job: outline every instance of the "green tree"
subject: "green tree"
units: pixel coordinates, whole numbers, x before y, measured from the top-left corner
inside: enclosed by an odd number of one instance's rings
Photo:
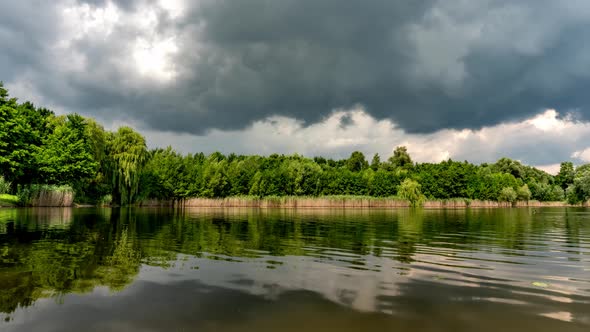
[[[573,194],[575,195],[577,202],[582,202],[587,201],[590,197],[590,164],[586,164],[576,168],[575,173],[573,184]]]
[[[425,195],[430,198],[443,199],[463,197],[464,198],[474,198],[474,189],[470,187],[470,182],[474,182],[473,178],[476,172],[476,167],[470,164],[449,160],[436,164],[425,163],[416,165],[413,171],[419,178]]]
[[[30,146],[28,143],[31,132],[25,118],[17,111],[18,105],[15,98],[9,100],[7,91],[0,82],[0,175],[4,175],[8,181],[12,181],[17,180],[24,175],[25,165],[31,162],[34,158],[35,146]]]
[[[112,185],[108,178],[109,170],[108,168],[109,162],[107,154],[107,142],[109,133],[105,131],[103,127],[94,120],[90,118],[85,118],[85,134],[93,159],[98,165],[93,175],[78,184],[79,191],[77,194],[78,199],[90,203],[96,203],[104,196],[112,193]]]
[[[523,165],[519,162],[508,158],[500,158],[492,167],[495,172],[511,174],[516,178],[524,178],[525,172]]]
[[[406,168],[411,167],[413,164],[412,160],[405,146],[397,146],[394,151],[393,156],[391,156],[389,160],[391,164],[393,167]]]
[[[230,195],[235,196],[248,195],[251,187],[252,181],[256,173],[259,169],[259,163],[260,157],[256,156],[246,156],[232,162],[228,170],[228,174],[231,185]]]
[[[174,151],[170,146],[165,149],[157,149],[150,152],[148,160],[142,172],[141,187],[141,192],[138,196],[145,198],[172,199],[178,199],[186,197],[188,190],[188,185],[184,177],[186,164],[183,161],[183,156]]]
[[[354,151],[351,155],[346,161],[346,166],[350,171],[354,172],[358,172],[368,168],[368,162],[367,162],[363,153],[358,151]]]
[[[421,185],[417,181],[410,179],[405,179],[399,187],[398,192],[398,196],[404,199],[408,200],[413,207],[420,205],[423,202],[425,198],[421,191]]]
[[[381,197],[393,196],[396,195],[398,187],[400,184],[400,178],[394,173],[379,169],[374,173],[370,183],[370,193],[372,196]]]
[[[575,173],[574,166],[572,162],[562,162],[560,166],[560,170],[558,174],[556,175],[555,180],[556,184],[560,186],[563,190],[567,189],[570,185],[574,183],[574,179]]]
[[[500,194],[504,187],[511,187],[513,190],[518,187],[522,185],[512,174],[504,173],[488,173],[492,170],[488,168],[481,168],[479,174],[480,177],[479,186],[476,191],[475,198],[485,200],[499,200]]]
[[[526,184],[522,185],[524,186],[518,187],[518,188],[516,192],[518,201],[519,200],[526,201],[530,200],[531,196],[531,192]]]
[[[71,114],[64,117],[55,118],[55,128],[52,133],[48,136],[44,143],[44,147],[41,152],[37,154],[37,162],[41,174],[45,182],[51,184],[67,184],[74,185],[91,177],[96,173],[99,164],[94,160],[91,147],[86,135],[86,126],[85,119],[79,115],[75,114]]]
[[[230,191],[230,181],[227,174],[228,165],[228,161],[224,159],[218,158],[214,155],[211,155],[208,162],[203,169],[203,187],[201,193],[202,196],[211,198],[226,197]]]
[[[512,203],[515,202],[518,196],[516,191],[511,187],[505,187],[503,188],[502,188],[498,196],[498,201],[504,202],[508,202]]]
[[[373,171],[377,171],[380,167],[381,166],[381,162],[380,157],[378,153],[375,153],[373,157],[371,162],[370,167]]]
[[[556,185],[553,187],[552,194],[550,200],[553,201],[563,201],[565,198],[565,192],[560,186]]]
[[[133,203],[139,190],[140,176],[148,157],[146,145],[144,137],[129,127],[120,127],[116,133],[110,135],[107,145],[107,151],[109,158],[109,167],[113,193],[112,192],[113,201],[121,205]]]
[[[581,195],[575,185],[571,184],[566,190],[565,193],[565,197],[568,203],[571,204],[575,204],[580,203],[581,199],[580,198]]]
[[[292,161],[288,161],[287,167],[290,181],[289,185],[291,194],[299,196],[306,195],[310,196],[318,194],[318,185],[321,176],[322,170],[320,166],[303,158],[298,158],[298,160]]]

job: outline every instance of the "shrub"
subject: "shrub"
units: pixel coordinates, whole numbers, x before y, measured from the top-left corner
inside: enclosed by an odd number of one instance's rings
[[[528,187],[528,185],[524,184],[524,185],[518,188],[516,192],[517,198],[519,200],[527,201],[530,200],[531,196],[531,192]]]
[[[405,179],[399,187],[398,192],[398,196],[402,198],[408,200],[413,207],[421,205],[425,198],[421,191],[421,185],[416,181],[409,179]]]
[[[560,186],[556,185],[553,188],[551,198],[551,200],[556,201],[563,201],[565,198],[564,191]]]
[[[107,206],[112,205],[112,195],[108,194],[101,197],[98,203],[99,206]]]
[[[511,187],[504,187],[500,192],[498,197],[498,201],[505,202],[511,202],[511,203],[515,202],[518,196],[517,195],[516,191]]]

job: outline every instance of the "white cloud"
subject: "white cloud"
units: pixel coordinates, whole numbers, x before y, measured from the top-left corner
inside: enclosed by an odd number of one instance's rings
[[[548,173],[554,175],[558,174],[558,173],[560,169],[560,163],[554,163],[556,164],[540,165],[535,165],[535,167]]]
[[[158,3],[163,9],[165,9],[172,18],[177,18],[183,15],[186,9],[187,5],[184,0],[159,0]]]
[[[149,41],[141,37],[136,40],[133,52],[133,57],[138,70],[140,74],[157,78],[163,80],[171,80],[176,74],[175,68],[169,58],[179,50],[173,37],[171,38],[160,40]]]
[[[563,132],[563,130],[568,128],[569,125],[574,124],[571,119],[571,117],[567,117],[564,119],[558,119],[559,113],[555,110],[550,109],[536,116],[531,119],[526,121],[527,124],[530,124],[539,129],[543,131],[556,132]]]
[[[76,4],[72,6],[65,6],[62,10],[62,43],[67,44],[75,39],[79,39],[90,36],[93,37],[108,38],[112,33],[121,18],[121,12],[112,2],[108,2],[105,7],[93,7],[88,4]]]
[[[320,155],[338,158],[345,158],[354,150],[362,151],[369,158],[375,153],[379,153],[383,159],[389,157],[396,146],[406,145],[413,159],[420,162],[436,162],[449,159],[476,162],[493,162],[504,156],[519,160],[527,164],[535,165],[551,173],[556,173],[559,168],[559,162],[567,160],[571,157],[590,162],[590,149],[582,150],[581,143],[590,139],[590,122],[576,122],[569,117],[559,118],[559,113],[554,110],[548,110],[522,122],[506,123],[475,130],[458,130],[446,129],[430,134],[419,134],[407,133],[389,120],[376,120],[360,107],[350,110],[337,110],[320,122],[306,127],[298,120],[285,117],[272,117],[254,123],[243,131],[228,131],[214,130],[203,136],[199,136],[141,130],[146,134],[150,147],[171,145],[184,152],[212,152],[217,150],[227,153],[233,152],[246,154],[299,153],[308,156]],[[343,125],[344,118],[349,120]]]
[[[158,11],[163,11],[169,14],[171,18],[178,19],[183,13],[186,5],[180,0],[167,0],[158,2],[159,7],[143,6],[134,11],[124,11],[111,1],[106,2],[105,6],[91,6],[87,4],[69,3],[62,4],[61,31],[58,42],[51,49],[55,64],[63,71],[69,71],[82,72],[93,68],[88,68],[86,58],[93,55],[85,53],[89,50],[80,50],[75,47],[76,42],[84,41],[100,47],[113,47],[114,52],[111,57],[103,60],[106,65],[133,76],[139,76],[143,79],[150,79],[156,82],[167,82],[176,76],[176,72],[172,57],[179,51],[175,35],[169,31],[162,31],[158,29],[159,21]],[[123,30],[133,32],[125,37],[126,43],[118,45],[114,44],[116,39],[120,37]]]
[[[584,162],[590,162],[590,148],[587,148],[585,149],[573,152],[572,154],[572,158],[578,159]]]

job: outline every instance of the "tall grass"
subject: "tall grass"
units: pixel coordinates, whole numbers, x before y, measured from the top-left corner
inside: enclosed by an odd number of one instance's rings
[[[310,196],[269,196],[265,197],[249,196],[243,196],[223,198],[192,198],[176,202],[152,200],[144,202],[143,206],[165,206],[188,207],[209,207],[213,208],[222,207],[288,208],[399,208],[412,206],[410,202],[399,197],[381,197],[359,196],[344,195],[340,196],[322,196],[318,197]],[[485,208],[524,207],[561,206],[567,206],[562,202],[519,201],[514,204],[507,202],[487,201],[473,200],[465,198],[452,198],[454,199],[430,200],[422,201],[419,206],[426,208]]]
[[[207,198],[192,198],[179,203],[180,206],[191,207],[255,207],[270,208],[274,207],[289,208],[295,208],[299,207],[306,208],[343,208],[396,207],[405,207],[409,205],[407,201],[394,197],[388,197],[384,198],[364,196],[325,196],[321,197],[303,196],[269,196],[260,198],[255,196],[242,196],[234,197],[213,199]]]
[[[29,206],[50,207],[64,207],[73,205],[74,193],[72,187],[65,185],[60,186],[52,185],[43,185],[34,184],[20,187],[17,194],[21,205]]]

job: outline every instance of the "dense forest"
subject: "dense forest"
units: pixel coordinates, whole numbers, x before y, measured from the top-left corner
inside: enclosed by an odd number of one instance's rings
[[[143,136],[129,127],[122,127],[114,132],[107,131],[93,119],[74,114],[59,117],[46,108],[39,108],[28,102],[20,103],[0,84],[0,193],[22,195],[35,187],[70,188],[74,191],[77,203],[109,203],[121,205],[132,204],[147,198],[177,200],[193,197],[266,196],[303,196],[362,195],[378,197],[398,197],[408,199],[442,199],[459,198],[504,201],[526,200],[582,202],[590,199],[590,164],[576,167],[570,162],[563,162],[559,173],[555,176],[505,157],[494,163],[477,165],[467,162],[449,160],[438,163],[414,163],[404,146],[398,146],[390,157],[383,159],[376,153],[369,162],[361,152],[353,152],[348,159],[336,160],[319,157],[309,158],[298,155],[247,156],[234,154],[224,155],[218,152],[207,155],[200,153],[183,155],[170,148],[148,150]]]

